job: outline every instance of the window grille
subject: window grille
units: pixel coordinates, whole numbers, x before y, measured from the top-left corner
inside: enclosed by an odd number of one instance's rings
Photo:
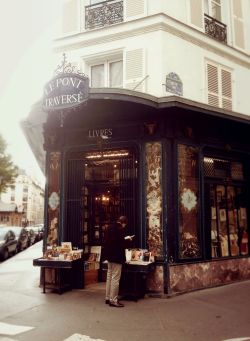
[[[208,157],[204,157],[204,176],[207,177],[227,179],[238,180],[244,180],[243,169],[243,164],[239,162],[235,162],[223,159]]]

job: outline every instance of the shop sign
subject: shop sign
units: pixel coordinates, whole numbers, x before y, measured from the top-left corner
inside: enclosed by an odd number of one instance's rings
[[[55,77],[46,84],[44,88],[43,104],[43,108],[46,112],[51,111],[67,109],[75,107],[80,105],[88,99],[89,89],[89,81],[88,77],[75,73],[61,73]]]
[[[88,130],[88,137],[91,138],[100,138],[107,139],[112,137],[113,131],[112,133],[112,128],[105,128],[103,129],[94,129]]]

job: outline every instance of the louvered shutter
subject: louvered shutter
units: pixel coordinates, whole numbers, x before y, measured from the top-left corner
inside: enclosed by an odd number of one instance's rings
[[[245,48],[244,33],[243,10],[242,12],[242,0],[234,0],[232,1],[233,17],[233,23],[234,31],[233,29],[234,42],[235,46],[240,48],[243,49]]]
[[[144,69],[145,61],[144,50],[141,48],[133,50],[127,51],[126,50],[125,57],[125,88],[131,89],[131,90],[135,89],[137,91],[145,91],[145,79],[140,85],[139,83],[143,80],[145,73]]]
[[[221,71],[221,84],[222,102],[222,108],[229,110],[232,110],[232,85],[231,72],[223,69]]]
[[[201,29],[203,29],[204,14],[203,5],[203,0],[190,0],[190,20],[191,24]]]
[[[65,0],[63,5],[62,22],[62,30],[64,34],[77,31],[79,23],[78,22],[78,0]]]
[[[124,0],[125,10],[125,21],[128,20],[135,18],[133,17],[143,16],[145,13],[145,0],[126,0],[125,2]]]
[[[219,84],[218,69],[216,66],[211,64],[207,64],[207,79],[208,99],[208,104],[211,105],[219,107]]]

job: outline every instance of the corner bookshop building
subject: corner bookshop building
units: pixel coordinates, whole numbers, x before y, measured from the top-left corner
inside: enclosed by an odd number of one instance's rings
[[[71,242],[73,246],[83,250],[87,255],[91,246],[102,245],[105,224],[121,214],[129,217],[129,234],[135,234],[135,247],[147,249],[155,256],[155,269],[147,279],[147,292],[169,295],[219,285],[250,278],[249,239],[250,167],[250,122],[247,116],[222,110],[174,96],[159,98],[128,90],[90,89],[88,98],[85,103],[72,110],[50,112],[45,115],[43,129],[44,149],[46,153],[46,175],[47,179],[45,220],[47,228],[47,235],[44,241],[44,248],[53,243]],[[27,124],[25,130],[29,136]]]

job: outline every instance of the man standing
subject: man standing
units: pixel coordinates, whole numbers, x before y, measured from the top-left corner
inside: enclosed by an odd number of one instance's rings
[[[113,307],[124,307],[124,305],[119,302],[118,298],[120,278],[121,278],[122,265],[126,260],[125,256],[126,242],[128,240],[132,240],[133,236],[125,237],[125,229],[127,225],[127,216],[121,216],[107,231],[104,250],[106,258],[108,262],[107,278],[106,283],[106,298],[105,303]]]

